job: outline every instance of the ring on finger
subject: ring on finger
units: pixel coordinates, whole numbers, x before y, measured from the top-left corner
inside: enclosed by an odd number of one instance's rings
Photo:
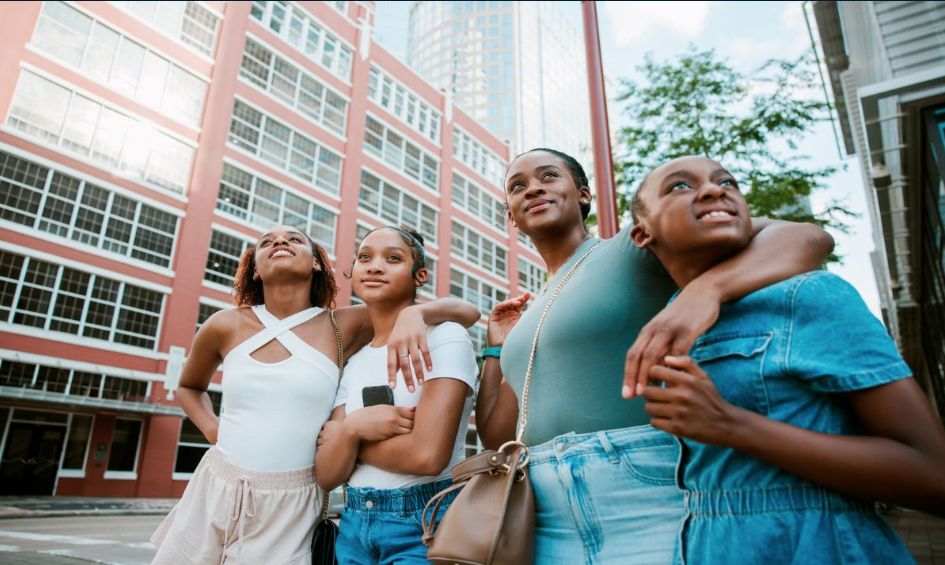
[[[398,358],[405,358],[410,357],[410,354],[408,353],[402,355],[398,355]]]

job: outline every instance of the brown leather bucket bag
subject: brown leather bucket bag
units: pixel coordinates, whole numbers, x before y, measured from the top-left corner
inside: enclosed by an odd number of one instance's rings
[[[521,460],[523,450],[516,450],[510,458],[502,451],[485,451],[458,464],[451,471],[453,486],[439,493],[427,503],[423,517],[423,543],[430,546],[426,558],[433,563],[447,565],[519,565],[532,563],[535,511],[533,491],[527,473],[527,460]],[[436,518],[442,500],[448,493],[458,489],[462,489],[441,521],[434,537]],[[432,506],[432,514],[428,519],[428,512]]]

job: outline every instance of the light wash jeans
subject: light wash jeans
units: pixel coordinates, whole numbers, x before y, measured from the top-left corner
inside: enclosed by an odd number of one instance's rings
[[[336,543],[336,555],[340,565],[430,565],[426,558],[427,548],[422,545],[422,514],[427,501],[436,494],[452,485],[450,479],[400,489],[377,489],[366,487],[347,487],[347,503],[341,519],[339,536]],[[437,517],[437,524],[458,493],[454,492],[445,496]]]
[[[676,485],[675,475],[680,453],[678,442],[674,437],[648,425],[586,434],[565,434],[531,449],[529,471],[535,494],[537,508],[535,550],[535,565],[669,565],[673,560],[674,548],[684,512],[684,494]]]

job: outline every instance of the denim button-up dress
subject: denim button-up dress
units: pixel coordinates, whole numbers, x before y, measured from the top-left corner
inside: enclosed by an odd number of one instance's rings
[[[855,290],[843,280],[826,272],[813,272],[768,287],[723,307],[718,321],[694,346],[689,354],[703,368],[729,403],[796,426],[831,434],[862,434],[862,428],[837,393],[871,388],[911,376],[882,324],[871,314]],[[683,440],[683,456],[677,475],[678,485],[686,491],[687,512],[676,553],[676,562],[694,565],[724,563],[776,565],[822,563],[914,563],[903,543],[868,501],[846,496],[729,448]]]

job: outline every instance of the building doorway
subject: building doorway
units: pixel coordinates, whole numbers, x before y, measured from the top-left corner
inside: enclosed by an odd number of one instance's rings
[[[66,421],[60,422],[56,421],[58,416],[68,417],[64,414],[38,413],[47,417],[24,422],[17,418],[23,411],[17,410],[8,428],[0,461],[0,495],[53,495],[67,430]]]

